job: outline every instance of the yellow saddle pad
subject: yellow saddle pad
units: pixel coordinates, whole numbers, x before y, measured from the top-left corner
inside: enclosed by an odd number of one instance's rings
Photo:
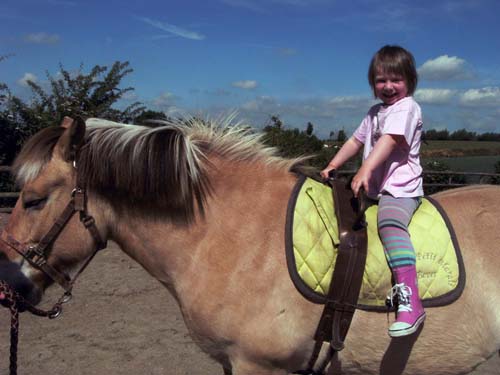
[[[289,200],[286,230],[286,248],[288,269],[295,286],[308,299],[316,303],[324,303],[328,292],[336,260],[339,241],[337,220],[335,216],[331,188],[323,183],[301,176]],[[409,231],[416,253],[420,296],[427,307],[446,305],[456,300],[462,292],[465,284],[465,272],[460,252],[453,230],[444,212],[437,203],[427,196],[415,213],[409,225]],[[369,310],[385,310],[386,296],[392,285],[391,274],[378,233],[376,220],[378,205],[373,205],[366,212],[368,249],[362,285],[358,301],[359,308]]]

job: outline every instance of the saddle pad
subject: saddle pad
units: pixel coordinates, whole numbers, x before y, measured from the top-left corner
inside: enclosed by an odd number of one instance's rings
[[[295,286],[306,298],[315,303],[324,303],[331,282],[339,245],[338,226],[335,214],[331,187],[323,183],[301,176],[295,187],[289,202],[286,229],[286,249],[288,269]],[[438,203],[426,196],[409,224],[409,232],[416,251],[419,290],[424,306],[429,307],[446,305],[456,300],[462,293],[465,283],[465,272],[460,252],[452,227]],[[366,310],[386,310],[385,302],[387,293],[392,286],[391,274],[377,230],[377,205],[372,205],[366,212],[368,243],[368,249],[363,281],[358,301],[358,308]]]

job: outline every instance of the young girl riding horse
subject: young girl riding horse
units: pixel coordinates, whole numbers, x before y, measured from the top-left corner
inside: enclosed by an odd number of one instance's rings
[[[388,297],[397,296],[398,302],[397,320],[389,328],[389,335],[393,337],[405,336],[414,333],[425,319],[425,313],[420,300],[417,284],[416,255],[408,231],[408,225],[415,211],[418,207],[423,193],[419,151],[421,142],[422,124],[421,109],[412,96],[415,91],[418,79],[414,59],[411,53],[398,46],[384,46],[372,58],[368,74],[369,82],[375,96],[383,102],[372,107],[352,136],[344,145],[321,173],[322,177],[327,179],[329,171],[339,168],[364,146],[362,166],[352,180],[351,187],[356,197],[360,188],[364,188],[370,198],[379,199],[378,229],[388,262],[396,282]]]

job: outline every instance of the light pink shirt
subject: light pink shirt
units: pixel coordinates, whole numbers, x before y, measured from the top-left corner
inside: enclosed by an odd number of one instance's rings
[[[422,169],[419,156],[422,128],[422,117],[420,107],[412,97],[406,97],[387,107],[381,103],[372,107],[352,136],[364,144],[363,161],[367,158],[380,136],[384,134],[403,135],[406,141],[397,146],[385,162],[380,165],[373,173],[368,196],[372,198],[378,198],[383,193],[388,193],[396,197],[414,197],[423,196],[422,179]]]

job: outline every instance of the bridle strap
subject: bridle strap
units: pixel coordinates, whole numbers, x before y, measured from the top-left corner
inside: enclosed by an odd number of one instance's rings
[[[37,246],[26,246],[13,238],[13,237],[4,230],[0,237],[1,241],[19,254],[31,264],[34,267],[42,271],[61,286],[67,292],[71,292],[71,286],[69,277],[57,270],[49,264],[47,262],[44,254],[39,252]]]
[[[103,240],[95,224],[94,218],[86,213],[86,195],[85,190],[77,187],[73,190],[71,199],[61,214],[48,231],[36,245],[26,245],[16,240],[4,230],[0,236],[0,240],[14,250],[30,263],[34,267],[42,271],[54,281],[58,283],[66,292],[69,295],[76,279],[88,265],[98,251],[105,248],[107,245],[105,240]],[[47,261],[51,246],[72,217],[76,212],[80,212],[80,221],[89,232],[94,240],[95,246],[94,251],[72,279],[66,274],[49,265]]]

